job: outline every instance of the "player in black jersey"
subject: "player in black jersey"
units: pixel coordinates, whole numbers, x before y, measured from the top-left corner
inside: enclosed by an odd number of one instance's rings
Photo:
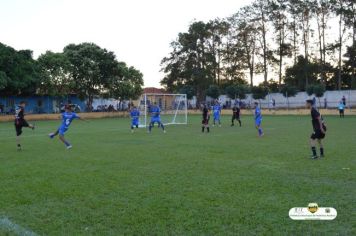
[[[21,149],[20,137],[22,133],[22,128],[25,127],[31,128],[32,130],[36,127],[33,125],[28,123],[24,118],[25,114],[24,115],[24,111],[26,104],[24,101],[21,101],[19,105],[16,107],[15,112],[15,122],[16,138],[17,146],[18,150],[22,150]]]
[[[320,157],[324,157],[324,148],[321,140],[325,138],[326,131],[326,127],[320,114],[317,110],[313,105],[313,100],[306,100],[307,108],[311,110],[312,124],[313,128],[313,132],[310,138],[311,147],[312,151],[312,156],[313,160],[318,158],[316,151],[316,142],[318,142],[320,150]]]
[[[239,124],[241,128],[240,112],[240,108],[238,106],[234,106],[232,110],[233,112],[232,118],[231,122],[232,122],[231,126],[234,126],[234,120],[236,120],[240,123]]]
[[[202,131],[203,133],[206,127],[206,129],[209,134],[210,130],[209,123],[210,117],[209,110],[207,106],[205,105],[204,104],[202,111],[203,111],[202,116]]]

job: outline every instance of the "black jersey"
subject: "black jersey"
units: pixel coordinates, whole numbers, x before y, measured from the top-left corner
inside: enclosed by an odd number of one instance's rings
[[[311,111],[312,123],[314,131],[321,130],[320,127],[319,118],[321,123],[321,124],[324,130],[325,131],[326,131],[326,127],[320,114],[316,108],[312,107]]]
[[[17,106],[15,110],[15,121],[16,123],[21,122],[24,120],[24,108],[21,106]]]
[[[235,107],[231,110],[233,111],[233,115],[235,116],[239,116],[240,114],[240,108],[236,107]]]
[[[204,107],[206,108],[203,108],[203,119],[208,119],[209,117],[209,112],[208,108]]]

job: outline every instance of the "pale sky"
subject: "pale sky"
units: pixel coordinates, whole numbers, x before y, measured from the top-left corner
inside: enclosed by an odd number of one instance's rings
[[[115,53],[119,61],[124,61],[130,66],[134,66],[144,74],[145,87],[154,86],[158,87],[163,75],[160,71],[160,62],[170,51],[169,44],[176,38],[178,33],[187,31],[189,25],[194,19],[206,21],[219,17],[221,18],[229,16],[237,12],[239,8],[252,2],[252,0],[125,0],[0,0],[0,41],[18,50],[23,49],[33,50],[35,58],[48,50],[59,52],[70,43],[92,42]]]

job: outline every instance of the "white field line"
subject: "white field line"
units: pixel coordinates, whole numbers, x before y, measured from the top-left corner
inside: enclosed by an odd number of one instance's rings
[[[0,218],[0,229],[8,232],[13,233],[20,236],[37,236],[37,234],[20,226],[12,222],[7,218]]]

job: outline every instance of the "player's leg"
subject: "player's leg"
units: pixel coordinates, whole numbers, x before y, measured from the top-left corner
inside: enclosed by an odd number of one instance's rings
[[[221,118],[222,117],[218,116],[218,122],[220,128],[221,126]]]
[[[57,129],[54,133],[50,133],[49,136],[51,139],[52,139],[59,134],[59,129]]]
[[[22,127],[19,123],[19,125],[15,124],[16,135],[16,139],[17,149],[20,150],[21,150],[21,139],[20,137],[22,133]]]
[[[205,125],[206,121],[204,118],[202,121],[202,130],[203,134],[205,130]]]
[[[258,134],[260,137],[264,135],[263,130],[261,126],[261,121],[256,121],[256,129],[258,130]]]
[[[161,127],[164,133],[166,133],[165,128],[162,122],[159,120],[158,122],[157,120],[158,126],[159,127]]]
[[[231,126],[235,126],[234,125],[235,116],[233,114],[231,121]]]
[[[72,147],[72,146],[64,137],[64,135],[67,130],[65,129],[59,129],[59,138],[65,145],[67,149],[73,148]]]
[[[151,120],[150,125],[149,123],[149,128],[148,132],[151,133],[152,128],[154,125],[155,121]]]
[[[311,135],[310,140],[310,145],[312,152],[312,159],[317,159],[318,157],[316,151],[316,136],[315,132]]]
[[[240,117],[237,117],[238,123],[239,121],[239,125],[241,128],[242,123]]]
[[[319,145],[320,151],[320,157],[324,157],[324,147],[323,146],[322,139],[317,139]]]

